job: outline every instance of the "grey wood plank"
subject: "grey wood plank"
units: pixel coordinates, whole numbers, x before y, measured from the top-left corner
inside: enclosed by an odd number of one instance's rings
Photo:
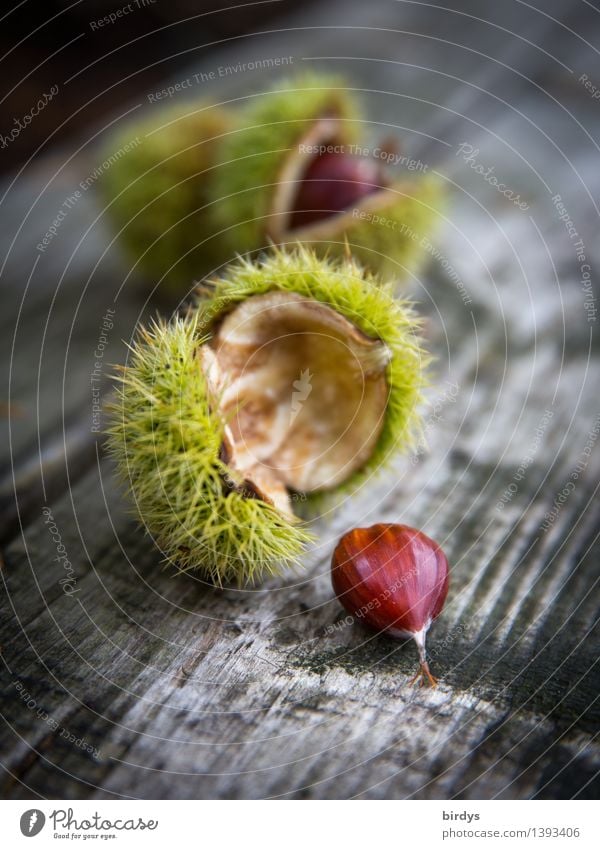
[[[0,539],[11,539],[22,524],[26,525],[32,512],[37,515],[39,503],[64,491],[69,479],[73,482],[94,462],[96,445],[103,442],[99,412],[107,392],[112,389],[110,378],[115,363],[123,359],[123,340],[131,340],[138,322],[152,311],[137,294],[127,293],[115,299],[119,277],[114,276],[84,290],[85,280],[69,280],[64,288],[43,298],[35,297],[31,305],[23,306],[18,322],[11,326],[9,315],[5,316],[6,332],[0,334],[0,355],[8,366],[3,372],[1,397],[9,399],[9,409],[0,421]]]
[[[494,359],[481,357],[478,380],[485,388],[471,400],[467,388],[475,367],[468,357],[455,377],[462,388],[458,401],[446,405],[440,427],[453,434],[470,404],[469,426],[460,431],[450,451],[441,434],[430,434],[433,450],[415,465],[406,460],[346,506],[321,531],[322,543],[308,559],[309,573],[250,592],[216,591],[189,577],[174,579],[160,569],[156,549],[128,524],[104,466],[100,466],[120,542],[113,544],[99,480],[91,474],[55,512],[76,572],[83,608],[56,585],[56,566],[48,568],[49,541],[41,520],[32,529],[34,560],[48,590],[49,610],[38,599],[27,573],[25,552],[8,550],[6,574],[21,587],[9,594],[16,610],[27,611],[27,646],[11,624],[2,642],[5,661],[36,699],[42,697],[47,711],[97,748],[112,753],[100,762],[56,738],[31,765],[16,747],[12,769],[31,788],[45,787],[50,773],[58,793],[89,795],[91,780],[101,794],[140,795],[391,795],[425,797],[451,785],[454,794],[488,793],[515,780],[514,793],[535,793],[554,753],[537,758],[551,727],[565,734],[557,745],[563,757],[574,756],[580,775],[589,777],[597,712],[594,701],[595,657],[577,644],[595,621],[595,600],[589,593],[597,578],[596,558],[587,550],[595,534],[597,508],[592,501],[597,461],[566,503],[547,535],[539,527],[584,444],[586,417],[566,449],[559,449],[579,387],[575,379],[566,380],[542,449],[517,493],[501,512],[491,509],[510,483],[523,452],[523,438],[501,463],[485,460],[504,439],[504,424],[492,431],[487,449],[472,450],[493,389]],[[430,642],[435,662],[445,669],[441,694],[413,693],[404,685],[415,663],[410,647],[371,637],[357,625],[326,632],[342,616],[328,586],[327,565],[334,538],[350,524],[371,518],[401,519],[422,527],[444,543],[453,564],[453,596]],[[487,775],[475,774],[487,748],[499,754],[525,738],[532,763],[525,777],[518,777],[526,758]],[[42,741],[47,730],[39,721],[34,728],[17,702],[15,719]],[[40,664],[59,680],[35,696]],[[541,410],[535,404],[526,410],[523,434],[534,432]],[[431,724],[440,743],[426,759],[421,749]],[[496,329],[490,324],[483,351],[496,349]],[[506,394],[521,385],[522,376],[516,368]],[[398,716],[409,722],[409,731],[398,734]],[[556,454],[558,461],[549,473],[544,460]],[[441,288],[440,299],[453,300],[452,290]],[[548,386],[547,374],[538,373],[538,386]],[[409,745],[411,723],[421,731]],[[529,355],[524,351],[520,366],[528,369]],[[349,727],[357,746],[347,746]],[[156,748],[156,737],[170,741]],[[7,790],[19,795],[21,784]]]
[[[135,527],[93,438],[83,438],[77,414],[67,438],[81,464],[46,462],[49,479],[60,482],[48,500],[76,579],[67,584],[35,490],[29,496],[26,534],[5,548],[0,627],[4,725],[0,732],[3,796],[223,798],[400,798],[565,797],[597,794],[598,746],[597,580],[598,548],[597,352],[575,252],[551,198],[560,192],[583,238],[593,267],[597,266],[598,120],[568,69],[585,69],[580,41],[548,17],[532,18],[515,3],[514,37],[450,11],[433,13],[425,6],[382,2],[370,5],[368,20],[359,5],[334,3],[321,13],[222,49],[223,64],[270,50],[353,74],[367,91],[373,134],[390,125],[409,126],[408,146],[454,183],[446,224],[435,239],[436,257],[408,289],[421,303],[430,345],[437,357],[427,449],[400,460],[318,524],[319,542],[306,556],[305,571],[251,590],[216,590],[191,575],[176,577],[163,569],[155,545]],[[443,684],[435,693],[406,687],[415,663],[414,649],[347,623],[329,585],[329,559],[336,538],[352,525],[398,520],[421,527],[444,545],[452,564],[452,590],[445,611],[430,633],[431,661]],[[67,366],[68,408],[75,410],[88,397],[86,352],[97,308],[128,271],[109,255],[99,265]],[[61,403],[52,402],[63,366],[66,325],[63,318],[50,327],[43,406],[48,408],[47,435],[55,441],[62,427]],[[460,141],[472,143],[481,159],[525,196],[531,208],[523,214],[455,156]],[[64,243],[44,264],[42,289],[53,290],[77,241],[98,214],[90,203],[80,221],[70,217]],[[84,250],[73,253],[62,314],[112,236],[93,226]],[[85,163],[76,161],[34,213],[39,231]],[[33,230],[17,239],[4,274],[19,282],[31,257]],[[47,164],[20,188],[19,212],[24,213],[51,172]],[[220,88],[224,100],[241,97],[264,81],[231,77]],[[40,328],[19,342],[19,361],[39,360]],[[144,299],[133,294],[119,315],[127,339]],[[20,441],[23,481],[29,473],[31,432]],[[26,368],[15,377],[26,398],[36,398]],[[487,4],[486,16],[503,26],[504,12]],[[566,6],[557,1],[543,6],[546,15],[559,16]],[[377,28],[377,41],[365,38],[364,23]],[[471,15],[481,14],[481,3],[462,7]],[[470,295],[466,305],[456,279]]]

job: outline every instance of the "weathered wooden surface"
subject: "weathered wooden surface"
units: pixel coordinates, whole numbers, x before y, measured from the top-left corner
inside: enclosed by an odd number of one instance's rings
[[[508,18],[502,5],[461,5],[461,14],[418,3],[335,4],[229,47],[195,71],[263,55],[294,55],[297,63],[345,70],[367,92],[373,132],[402,126],[408,152],[447,177],[452,198],[428,268],[408,286],[427,316],[427,334],[438,360],[427,429],[429,448],[403,459],[318,523],[319,543],[308,553],[304,571],[250,590],[217,590],[193,576],[174,577],[160,565],[160,553],[132,522],[91,425],[90,371],[105,309],[117,310],[105,360],[122,359],[135,322],[151,308],[131,282],[117,295],[127,271],[116,252],[91,197],[83,198],[43,257],[34,246],[93,159],[48,157],[19,177],[1,205],[6,308],[1,343],[10,374],[11,411],[2,448],[3,540],[1,647],[3,795],[8,797],[461,798],[586,797],[598,792],[598,465],[598,354],[574,246],[551,198],[559,193],[583,241],[591,270],[597,269],[600,113],[578,78],[583,72],[600,85],[598,13],[589,6],[552,2],[539,13],[516,3]],[[421,527],[443,545],[452,564],[452,589],[445,612],[430,634],[432,665],[443,681],[436,692],[407,688],[415,663],[414,649],[347,624],[329,586],[328,565],[335,539],[352,525],[397,519]],[[478,149],[477,158],[528,203],[529,210],[518,209],[456,155],[462,141]],[[210,92],[225,99],[241,96],[260,81],[237,77]],[[65,572],[53,536],[59,536],[72,568]]]

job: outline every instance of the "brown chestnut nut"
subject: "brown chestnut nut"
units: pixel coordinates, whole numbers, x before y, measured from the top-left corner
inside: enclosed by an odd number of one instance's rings
[[[420,666],[411,683],[428,681],[432,687],[438,683],[430,671],[426,657],[425,638],[431,624],[441,612],[448,592],[449,578],[448,562],[440,546],[419,530],[401,524],[377,524],[368,528],[357,528],[344,535],[335,549],[332,560],[332,585],[338,598],[347,611],[374,629],[399,638],[413,638],[418,648]]]

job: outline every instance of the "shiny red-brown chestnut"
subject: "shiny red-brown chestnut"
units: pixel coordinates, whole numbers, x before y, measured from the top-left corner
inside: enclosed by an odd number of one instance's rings
[[[396,524],[378,524],[367,528],[357,528],[344,535],[335,549],[332,560],[332,584],[337,597],[348,612],[371,627],[397,637],[414,639],[418,647],[420,666],[411,683],[428,681],[434,687],[437,682],[430,672],[426,657],[425,641],[427,630],[442,610],[448,592],[449,576],[448,562],[440,546],[423,533],[408,526]]]
[[[385,184],[380,164],[363,157],[354,156],[343,153],[326,153],[313,160],[302,178],[295,201],[291,224],[294,229],[330,216],[334,212],[345,210],[360,202],[364,197],[375,192]]]

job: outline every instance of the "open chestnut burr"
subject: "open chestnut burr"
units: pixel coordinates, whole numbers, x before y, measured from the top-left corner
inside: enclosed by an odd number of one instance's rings
[[[318,493],[345,491],[377,471],[396,451],[414,446],[419,427],[419,411],[427,358],[420,345],[419,322],[409,304],[394,297],[391,289],[348,258],[336,261],[320,259],[309,249],[300,247],[292,252],[274,250],[257,261],[240,260],[200,290],[197,301],[186,314],[141,330],[132,347],[128,364],[117,374],[121,389],[111,409],[109,444],[144,526],[154,536],[167,559],[182,570],[199,569],[215,581],[249,582],[298,561],[311,535],[292,510],[299,492],[308,503]]]
[[[239,115],[237,127],[224,138],[221,151],[223,166],[214,171],[215,187],[219,201],[215,206],[215,216],[235,251],[243,253],[269,243],[284,244],[299,242],[310,244],[320,253],[342,253],[348,243],[354,255],[372,269],[391,268],[396,276],[414,270],[423,251],[422,240],[429,237],[438,217],[442,199],[441,180],[428,171],[427,164],[392,154],[399,142],[392,140],[386,127],[386,140],[367,144],[365,137],[372,129],[363,114],[356,91],[343,79],[317,74],[306,74],[280,82],[274,89],[253,97]],[[402,170],[397,163],[406,160],[419,170]]]

